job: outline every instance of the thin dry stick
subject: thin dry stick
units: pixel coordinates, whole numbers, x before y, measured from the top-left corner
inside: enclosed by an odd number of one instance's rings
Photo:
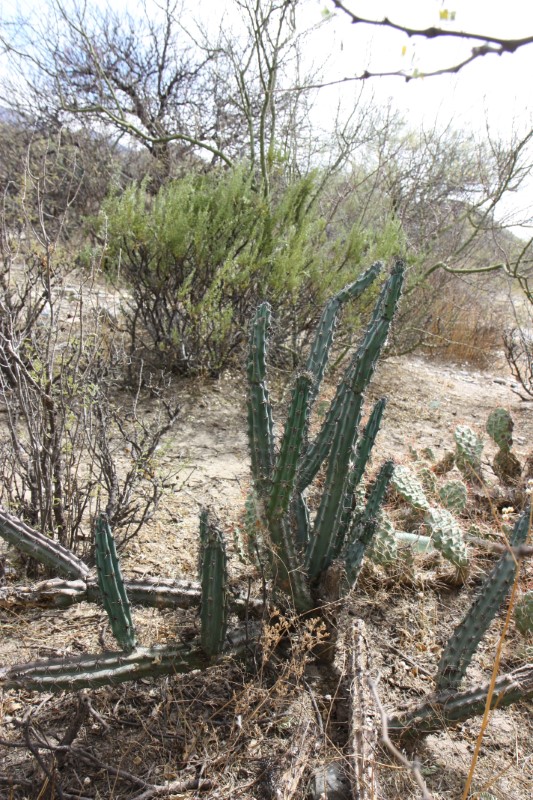
[[[373,695],[375,703],[381,716],[382,728],[382,742],[392,755],[404,766],[411,771],[416,782],[422,793],[423,800],[435,800],[428,790],[417,763],[409,761],[400,750],[397,749],[390,739],[388,729],[387,715],[380,700],[377,690],[377,684],[380,678],[379,674],[375,682],[369,677],[367,679],[368,684]]]
[[[489,720],[494,689],[499,670],[503,645],[509,627],[512,611],[514,607],[520,576],[520,572],[517,565],[516,574],[512,589],[505,620],[501,634],[497,646],[494,664],[483,717],[465,786],[461,800],[467,800],[471,786],[482,743],[488,724]],[[533,503],[530,509],[530,518],[529,527],[531,532],[533,517]]]

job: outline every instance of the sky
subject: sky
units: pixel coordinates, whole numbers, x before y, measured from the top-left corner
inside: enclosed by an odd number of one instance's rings
[[[533,45],[529,45],[512,54],[488,55],[463,68],[458,74],[412,80],[407,83],[400,78],[377,78],[365,82],[363,91],[373,97],[376,103],[385,104],[390,100],[412,126],[447,126],[450,122],[459,129],[481,133],[487,129],[504,137],[523,133],[533,127],[533,103],[530,78],[533,74]],[[349,18],[329,0],[308,0],[298,19],[302,29],[317,25],[327,14],[331,18],[306,40],[304,58],[319,67],[325,81],[334,81],[360,74],[365,71],[380,72],[401,70],[425,72],[454,64],[470,54],[473,43],[460,40],[430,41],[378,27],[351,24]],[[381,0],[345,0],[345,5],[357,15],[374,19],[389,17],[392,21],[418,28],[434,25],[510,38],[533,35],[533,3],[524,0]],[[361,82],[347,82],[321,90],[316,112],[316,124],[321,125],[333,117],[340,101],[348,114],[361,90]],[[215,30],[223,17],[227,25],[239,24],[232,0],[185,0],[191,16]],[[514,202],[516,217],[533,217],[533,181]],[[36,0],[3,0],[0,15],[8,14],[16,6],[37,10],[41,4]],[[118,10],[127,8],[133,12],[138,5],[137,0],[88,0],[104,7],[109,1]],[[441,20],[441,12],[446,12],[455,19]],[[146,0],[147,6],[155,8],[158,0]]]

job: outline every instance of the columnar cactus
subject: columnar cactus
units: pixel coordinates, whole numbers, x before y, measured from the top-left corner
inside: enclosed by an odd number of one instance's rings
[[[228,605],[227,600],[227,561],[224,541],[221,532],[209,519],[208,512],[203,510],[200,517],[200,574],[202,594],[201,605],[201,645],[208,656],[213,657],[219,654],[224,646],[227,628]]]
[[[363,435],[358,439],[364,394],[387,336],[399,297],[403,276],[403,264],[398,262],[382,289],[373,315],[362,342],[348,366],[320,430],[312,442],[308,441],[310,412],[325,370],[339,312],[343,303],[360,292],[377,274],[379,266],[375,265],[359,280],[331,299],[322,316],[305,369],[297,378],[279,450],[274,447],[273,418],[266,380],[266,345],[270,310],[265,303],[259,308],[252,326],[250,353],[248,361],[248,429],[254,486],[258,496],[258,505],[269,540],[267,549],[276,588],[291,596],[298,611],[305,611],[313,607],[312,588],[334,559],[350,550],[350,574],[355,575],[358,568],[354,552],[365,549],[370,525],[353,528],[354,493],[365,469],[383,412],[384,402],[376,404]],[[309,523],[305,492],[325,461],[326,465],[323,489],[313,525]],[[384,473],[379,486],[386,485],[392,468]]]
[[[437,678],[437,690],[456,689],[462,679],[479,643],[505,599],[515,579],[517,564],[516,558],[512,552],[506,552],[486,578],[477,597],[462,622],[458,625],[443,651],[439,664]],[[528,508],[517,521],[509,541],[515,547],[525,543],[529,529],[530,513]]]
[[[106,515],[100,515],[96,522],[95,531],[95,552],[98,580],[104,607],[108,615],[112,631],[117,641],[125,652],[129,652],[135,648],[136,643],[130,605],[120,568],[114,539]]]

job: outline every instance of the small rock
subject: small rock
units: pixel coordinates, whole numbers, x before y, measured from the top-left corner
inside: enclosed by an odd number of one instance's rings
[[[352,796],[348,780],[344,771],[339,764],[334,763],[317,770],[311,779],[310,788],[310,797],[314,800],[349,800]]]

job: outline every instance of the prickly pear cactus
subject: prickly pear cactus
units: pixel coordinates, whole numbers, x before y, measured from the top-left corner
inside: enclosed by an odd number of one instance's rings
[[[419,479],[423,487],[423,489],[431,495],[435,494],[437,490],[437,479],[435,473],[428,466],[424,466],[419,469],[417,473]]]
[[[384,566],[393,563],[398,558],[398,548],[396,534],[392,521],[385,512],[381,512],[378,521],[377,529],[367,554],[373,562]]]
[[[432,541],[437,549],[443,554],[445,558],[458,567],[466,567],[468,564],[468,554],[459,525],[450,512],[444,509],[430,508],[425,518],[425,522],[430,528]]]
[[[529,635],[533,634],[533,590],[526,592],[515,607],[514,614],[515,623],[518,630],[524,635]]]
[[[467,501],[467,489],[465,484],[459,480],[451,480],[443,484],[438,491],[439,498],[443,506],[450,511],[456,513],[460,513],[465,509]]]
[[[511,416],[506,409],[499,407],[492,411],[488,418],[486,426],[487,432],[495,442],[501,450],[510,450],[513,442],[513,430],[514,424]]]
[[[522,470],[520,462],[512,451],[504,449],[500,449],[496,454],[492,464],[493,469],[495,474],[504,485],[511,486],[515,485],[520,477]]]
[[[417,509],[426,511],[431,507],[426,497],[421,483],[413,472],[409,468],[402,465],[397,465],[394,469],[391,484],[398,494],[412,506]]]
[[[481,482],[481,455],[483,448],[483,440],[468,426],[462,425],[457,427],[454,433],[454,437],[456,442],[456,449],[455,462],[458,468],[467,479],[477,482]]]

